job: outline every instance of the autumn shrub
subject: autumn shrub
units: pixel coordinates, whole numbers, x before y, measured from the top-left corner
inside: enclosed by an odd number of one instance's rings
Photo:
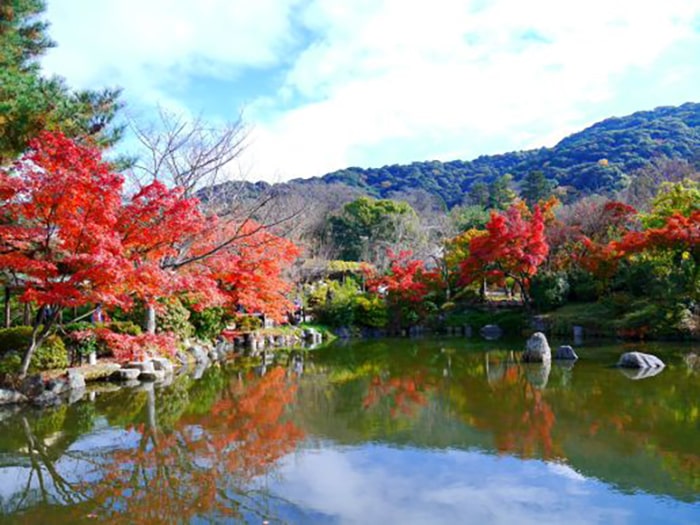
[[[66,338],[68,345],[74,356],[84,357],[92,353],[98,353],[99,346],[95,332],[91,329],[84,330],[74,330],[69,333]]]
[[[105,328],[95,330],[99,342],[105,345],[116,359],[122,361],[126,361],[142,359],[154,355],[163,355],[170,356],[174,355],[177,350],[177,337],[171,333],[148,334],[148,333],[135,336],[124,334],[117,334]]]
[[[541,272],[532,277],[530,284],[530,295],[535,306],[540,310],[547,311],[562,305],[567,301],[569,290],[569,283],[566,274],[562,272]]]

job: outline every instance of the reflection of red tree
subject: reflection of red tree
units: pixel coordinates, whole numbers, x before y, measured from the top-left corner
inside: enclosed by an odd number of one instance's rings
[[[504,363],[505,371],[499,380],[492,385],[493,391],[492,401],[497,404],[488,404],[488,412],[483,418],[475,416],[474,421],[477,427],[493,431],[496,449],[501,453],[513,453],[527,458],[539,455],[545,459],[563,457],[561,447],[555,442],[553,434],[556,418],[551,406],[543,395],[543,391],[529,383],[522,367],[514,363]]]
[[[138,448],[114,451],[99,468],[104,477],[94,485],[90,505],[95,507],[89,514],[118,523],[162,523],[187,522],[195,516],[204,515],[218,519],[239,518],[245,513],[265,513],[249,495],[255,477],[265,474],[276,461],[293,450],[303,435],[301,430],[285,419],[285,409],[295,398],[296,386],[286,380],[284,369],[274,369],[260,379],[250,374],[243,380],[234,380],[226,391],[224,397],[216,402],[209,414],[181,419],[171,433],[160,432],[152,425],[133,429],[142,436]]]
[[[424,373],[418,373],[411,376],[395,377],[383,379],[378,374],[371,379],[367,394],[363,400],[363,409],[369,409],[375,406],[383,399],[390,399],[391,406],[390,411],[391,418],[395,418],[400,413],[410,416],[415,414],[418,407],[423,406],[428,402],[424,393],[426,379]]]

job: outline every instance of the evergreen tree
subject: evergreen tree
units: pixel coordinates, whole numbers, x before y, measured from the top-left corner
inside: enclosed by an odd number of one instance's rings
[[[551,181],[547,179],[542,171],[531,171],[524,179],[521,194],[526,203],[531,207],[541,201],[546,199],[551,196],[554,185]]]
[[[484,181],[478,181],[473,183],[469,189],[467,200],[468,204],[479,206],[484,208],[488,205],[489,197],[489,187]]]
[[[516,193],[512,188],[513,178],[511,174],[506,174],[497,178],[489,184],[489,194],[488,207],[497,210],[503,210],[507,209],[516,197]]]
[[[113,126],[112,122],[121,105],[119,101],[120,89],[71,91],[60,77],[45,78],[41,75],[38,59],[54,44],[46,34],[48,23],[40,18],[46,8],[44,0],[3,0],[0,4],[0,166],[10,162],[26,149],[27,143],[42,130],[61,130],[68,136],[87,139],[101,146],[109,146],[118,140],[123,128]]]

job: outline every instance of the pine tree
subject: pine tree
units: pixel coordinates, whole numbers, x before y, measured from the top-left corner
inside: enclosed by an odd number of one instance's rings
[[[60,77],[46,78],[41,75],[39,60],[46,51],[55,45],[47,35],[48,23],[40,17],[45,10],[45,2],[41,0],[4,0],[0,5],[0,166],[11,162],[25,150],[29,141],[44,130],[60,130],[68,136],[87,139],[100,146],[110,146],[120,138],[122,129],[111,124],[120,106],[120,89],[89,90],[73,92]]]

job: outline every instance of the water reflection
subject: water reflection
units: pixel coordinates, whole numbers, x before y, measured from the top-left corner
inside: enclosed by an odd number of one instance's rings
[[[622,349],[587,349],[578,363],[520,364],[517,348],[459,347],[453,342],[407,341],[374,341],[310,353],[294,353],[248,368],[234,364],[207,370],[200,381],[182,375],[166,388],[142,387],[114,392],[105,387],[85,401],[39,413],[25,412],[0,416],[0,521],[70,523],[105,521],[114,523],[247,522],[331,523],[595,522],[694,522],[700,515],[700,457],[697,452],[697,434],[700,424],[700,384],[682,349],[668,348],[664,373],[643,381],[632,381],[610,366]]]

